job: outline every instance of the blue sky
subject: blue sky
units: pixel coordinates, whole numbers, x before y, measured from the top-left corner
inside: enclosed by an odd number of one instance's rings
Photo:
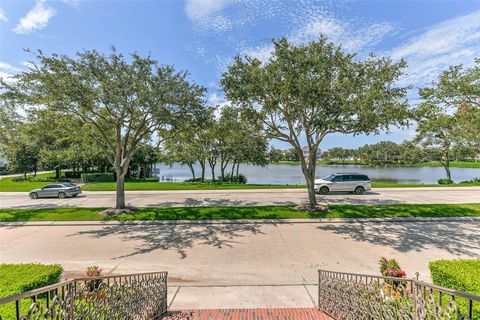
[[[324,33],[333,41],[343,46],[345,50],[358,52],[360,57],[372,52],[381,55],[388,55],[396,59],[405,58],[409,64],[406,75],[400,83],[420,87],[431,81],[450,64],[472,64],[474,57],[480,57],[480,1],[344,1],[340,0],[316,1],[231,0],[125,1],[86,1],[76,0],[54,1],[43,0],[29,1],[16,1],[0,0],[0,76],[6,79],[25,67],[31,55],[24,52],[23,48],[40,49],[46,53],[62,53],[70,55],[81,49],[95,49],[107,53],[111,44],[124,53],[136,51],[142,54],[150,54],[162,63],[175,65],[177,69],[188,69],[193,80],[209,88],[207,99],[211,104],[227,104],[218,88],[218,82],[222,72],[236,54],[249,54],[265,60],[270,51],[269,39],[285,35],[292,41],[300,43],[315,39],[320,33]],[[401,141],[412,136],[413,128],[402,130],[393,130],[389,135],[351,137],[338,135],[325,138],[321,148],[326,149],[333,146],[354,147],[383,140]],[[409,94],[415,104],[415,90]],[[279,143],[274,144],[280,147],[288,147]]]

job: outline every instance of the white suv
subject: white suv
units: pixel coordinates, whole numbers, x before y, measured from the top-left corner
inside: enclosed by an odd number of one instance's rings
[[[354,173],[335,173],[337,174],[332,174],[324,178],[315,180],[315,189],[318,193],[322,194],[326,194],[331,191],[338,191],[353,192],[356,194],[362,194],[366,191],[371,190],[371,182],[368,176],[362,174]]]

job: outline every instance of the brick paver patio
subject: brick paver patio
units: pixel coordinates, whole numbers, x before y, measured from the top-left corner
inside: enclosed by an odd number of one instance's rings
[[[162,320],[333,320],[332,318],[320,311],[314,308],[265,308],[261,309],[213,309],[191,310],[177,310],[169,311],[168,314],[163,317]]]

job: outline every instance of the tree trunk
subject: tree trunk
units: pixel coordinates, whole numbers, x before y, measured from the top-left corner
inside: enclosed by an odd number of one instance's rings
[[[235,160],[232,165],[231,172],[231,176],[233,179],[234,175],[234,171],[236,164]]]
[[[189,168],[192,174],[193,180],[194,180],[196,179],[195,174],[195,172],[192,164],[190,163],[187,164],[187,165]]]
[[[124,209],[126,208],[125,201],[125,184],[124,186],[125,180],[125,176],[121,169],[117,169],[116,171],[117,175],[116,188],[116,209]]]
[[[211,169],[212,181],[213,183],[215,180],[215,170],[216,162],[209,162],[211,161],[208,162]]]
[[[448,180],[452,181],[451,176],[450,166],[450,162],[451,161],[447,160],[444,165],[445,171],[446,171],[446,175]]]
[[[303,173],[306,180],[308,193],[309,202],[309,206],[314,207],[317,205],[317,202],[315,190],[315,175],[316,161],[315,156],[310,153],[308,159],[305,158],[301,149],[300,148],[297,152],[300,159],[302,169],[302,173]],[[309,150],[312,151],[317,151],[315,150]],[[308,165],[307,163],[308,160]]]
[[[60,168],[56,167],[55,170],[56,181],[57,180],[61,179],[60,178]]]
[[[199,163],[201,167],[201,182],[204,182],[205,178],[205,160],[200,160]]]
[[[237,163],[236,172],[236,176],[238,181],[239,175],[239,169],[240,163],[241,162]]]

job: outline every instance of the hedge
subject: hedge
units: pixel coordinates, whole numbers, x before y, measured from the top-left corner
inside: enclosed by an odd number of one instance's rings
[[[480,295],[480,259],[457,259],[455,260],[439,260],[430,262],[429,266],[433,283],[437,285],[476,295]],[[480,319],[480,302],[473,302],[473,309],[474,313],[472,318],[476,319]],[[466,312],[467,308],[466,300],[461,298],[457,299],[462,312]]]
[[[2,298],[54,284],[60,281],[63,270],[61,266],[57,264],[52,265],[32,264],[0,264],[0,298]],[[15,319],[15,303],[9,303],[4,305],[0,305],[0,314],[3,319]],[[21,304],[23,312],[29,309],[30,303],[25,303],[26,300],[22,300],[23,304]],[[40,297],[40,300],[45,300]]]
[[[86,174],[82,174],[82,180],[85,182],[113,182],[115,181],[115,177],[113,173],[84,173]]]

